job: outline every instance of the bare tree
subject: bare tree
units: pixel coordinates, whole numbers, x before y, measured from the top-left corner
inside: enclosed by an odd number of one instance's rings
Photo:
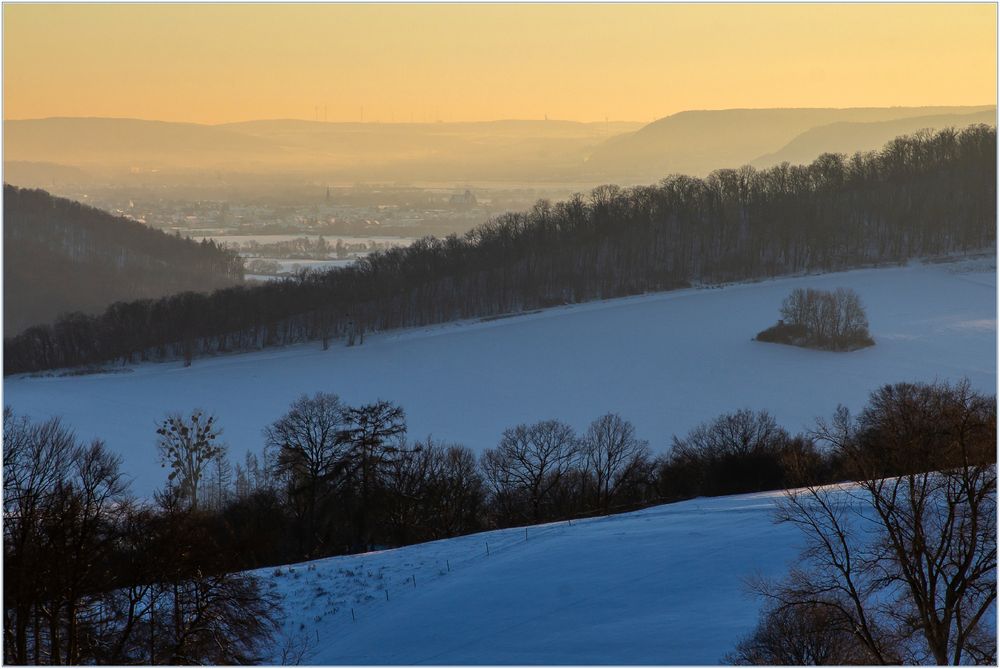
[[[213,458],[210,464],[210,470],[207,479],[207,502],[209,507],[214,510],[222,510],[231,499],[234,475],[233,467],[227,456],[226,450],[220,450]]]
[[[166,623],[162,628],[163,661],[170,664],[227,665],[263,663],[269,659],[270,645],[277,633],[280,610],[278,596],[265,589],[258,577],[243,573],[226,573],[214,575],[197,574],[192,578],[170,584],[162,593],[163,609],[159,617]]]
[[[114,580],[110,564],[120,537],[119,518],[128,515],[129,505],[123,476],[119,470],[120,459],[110,454],[98,440],[84,447],[57,419],[35,424],[6,410],[4,417],[4,547],[5,577],[4,600],[4,657],[6,663],[21,664],[35,663],[82,664],[85,657],[84,648],[95,602]]]
[[[620,489],[642,466],[649,456],[648,442],[637,437],[633,425],[614,413],[608,413],[591,423],[581,442],[582,451],[587,472],[593,476],[597,492],[597,501],[600,507],[606,510]]]
[[[770,605],[761,617],[761,621],[753,632],[737,644],[736,650],[725,657],[725,661],[731,664],[747,666],[759,665],[770,666],[780,665],[803,666],[842,665],[869,665],[875,663],[875,658],[856,642],[853,634],[838,623],[828,608],[807,603],[787,606]]]
[[[803,562],[782,584],[766,584],[759,589],[780,606],[811,605],[825,608],[838,626],[850,631],[877,663],[909,662],[944,664],[996,662],[996,641],[982,626],[996,601],[996,401],[973,391],[967,381],[954,386],[943,384],[897,384],[877,390],[856,420],[842,407],[830,423],[821,423],[816,434],[830,445],[857,483],[834,488],[811,487],[788,493],[780,518],[803,529],[808,542]]]
[[[693,455],[712,457],[720,457],[726,455],[747,455],[776,450],[789,436],[769,412],[762,410],[741,409],[735,412],[723,414],[714,420],[701,424],[692,430],[684,440],[673,438],[673,451],[680,456]]]
[[[408,450],[405,445],[406,423],[404,409],[382,399],[370,404],[348,408],[345,414],[347,426],[343,434],[349,449],[347,456],[360,491],[360,505],[357,516],[357,535],[363,549],[368,550],[371,545],[371,528],[370,517],[373,510],[376,487],[383,472]]]
[[[275,470],[288,481],[292,495],[304,499],[309,551],[322,539],[318,535],[318,511],[327,493],[343,483],[350,447],[344,434],[349,424],[346,415],[347,408],[334,393],[317,393],[311,397],[303,395],[294,402],[286,414],[264,429],[266,447],[275,451]]]
[[[792,441],[787,431],[778,425],[774,417],[766,411],[743,409],[735,412],[723,414],[714,420],[697,425],[683,439],[674,437],[668,461],[670,466],[685,473],[686,481],[678,481],[687,492],[694,494],[728,494],[753,490],[775,489],[784,483],[783,454]]]
[[[108,563],[120,538],[119,520],[128,513],[127,483],[120,469],[121,458],[110,453],[101,441],[96,440],[75,450],[70,476],[59,489],[49,508],[50,520],[46,544],[47,552],[54,556],[57,567],[47,574],[51,593],[50,611],[62,611],[64,645],[52,643],[54,663],[81,664],[87,617],[94,617],[91,604],[101,597],[100,591],[113,581],[115,576]],[[58,613],[49,627],[55,631],[60,622]],[[58,632],[50,636],[55,641],[61,636]],[[60,649],[65,655],[59,658]]]
[[[530,519],[537,521],[541,519],[544,505],[553,491],[559,486],[567,472],[577,463],[580,453],[579,442],[570,426],[555,420],[548,420],[529,425],[522,424],[505,431],[496,449],[489,449],[484,452],[481,461],[485,476],[497,496],[504,498],[523,496],[530,511]]]
[[[788,325],[807,325],[810,315],[813,310],[812,305],[812,295],[815,291],[810,289],[796,288],[783,300],[780,312],[783,319]]]
[[[70,473],[76,445],[74,435],[57,418],[35,425],[25,417],[15,415],[9,407],[4,408],[3,422],[4,592],[4,662],[14,664],[41,662],[39,645],[28,643],[33,638],[38,640],[38,634],[31,634],[32,623],[38,629],[41,609],[46,594],[41,576],[51,555],[46,550],[46,524],[51,500]]]
[[[388,467],[385,480],[392,503],[386,517],[395,532],[396,542],[411,543],[415,540],[451,537],[477,530],[485,496],[482,478],[477,468],[474,453],[464,446],[435,442],[430,436],[423,441],[410,447]]]
[[[834,294],[839,313],[839,328],[837,335],[840,339],[855,340],[869,337],[867,316],[860,297],[853,289],[837,288]]]
[[[434,449],[432,456],[432,466],[431,475],[436,522],[439,536],[446,537],[456,536],[477,529],[485,495],[482,477],[478,469],[475,456],[471,450],[464,446],[452,444]]]
[[[147,561],[152,588],[147,597],[150,603],[145,629],[149,636],[140,661],[151,663],[213,665],[262,663],[274,655],[273,643],[281,614],[280,602],[272,588],[250,573],[233,571],[233,557],[220,550],[219,532],[205,521],[206,515],[189,507],[178,489],[169,489],[156,495],[157,511],[148,529],[152,544],[143,556]]]

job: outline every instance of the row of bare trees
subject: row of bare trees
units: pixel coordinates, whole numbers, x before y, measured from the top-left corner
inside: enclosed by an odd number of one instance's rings
[[[579,436],[568,424],[552,419],[505,429],[497,445],[477,458],[468,447],[426,439],[419,441],[407,439],[404,411],[385,400],[353,408],[329,392],[297,398],[285,415],[264,429],[265,454],[231,466],[216,439],[220,431],[215,418],[201,411],[167,416],[158,430],[161,461],[171,469],[167,484],[192,507],[219,514],[242,528],[236,531],[250,567],[266,561],[285,561],[454,536],[482,529],[600,513],[659,500],[780,485],[785,477],[755,478],[752,473],[732,476],[733,481],[715,482],[716,471],[693,477],[690,453],[656,457],[629,421],[612,412],[598,418]],[[750,452],[735,458],[733,469],[765,456]],[[741,412],[737,416],[774,423],[769,414]],[[259,543],[261,523],[267,523],[273,543]],[[726,415],[718,423],[734,419]]]
[[[830,483],[852,476],[842,453],[824,447],[817,432],[791,435],[768,412],[745,409],[721,415],[676,438],[668,452],[655,456],[630,422],[613,413],[597,418],[581,435],[558,419],[518,425],[505,430],[496,447],[485,450],[478,459],[464,445],[406,439],[403,409],[383,401],[360,407],[345,406],[335,394],[321,393],[296,399],[286,415],[265,429],[264,465],[236,466],[236,485],[216,499],[242,502],[266,493],[274,517],[290,547],[283,560],[454,536],[476,530],[599,513],[660,501]]]
[[[461,236],[422,239],[409,247],[376,252],[349,267],[255,287],[236,287],[205,295],[189,293],[161,299],[119,303],[97,318],[74,315],[5,340],[5,374],[87,364],[187,358],[301,342],[346,338],[352,326],[363,332],[516,312],[559,304],[671,289],[699,282],[717,282],[900,261],[916,256],[986,249],[996,244],[996,132],[987,126],[972,126],[959,132],[952,130],[895,139],[878,152],[848,156],[825,154],[809,165],[718,170],[705,179],[674,175],[653,186],[602,186],[564,202],[540,201],[528,212],[502,214]]]
[[[487,450],[479,459],[465,446],[406,439],[404,410],[384,400],[359,407],[346,406],[335,394],[321,393],[298,398],[285,415],[264,430],[267,460],[300,534],[300,548],[306,556],[454,536],[487,527],[540,520],[588,511],[607,510],[613,503],[638,502],[648,493],[653,461],[647,443],[636,436],[633,425],[613,413],[595,420],[581,438],[569,426],[554,420],[506,429],[496,449]]]

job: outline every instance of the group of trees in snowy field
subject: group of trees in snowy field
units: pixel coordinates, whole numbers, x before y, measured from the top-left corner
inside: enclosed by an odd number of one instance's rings
[[[894,139],[879,152],[821,156],[810,165],[718,170],[705,179],[674,175],[653,186],[602,186],[564,202],[539,201],[529,212],[500,214],[461,237],[425,238],[410,246],[375,252],[347,268],[305,273],[285,281],[223,289],[209,295],[189,293],[166,298],[118,303],[94,318],[74,315],[5,340],[5,374],[88,364],[171,359],[346,337],[350,322],[361,332],[504,314],[553,305],[670,289],[702,282],[720,282],[899,261],[916,256],[992,248],[996,238],[996,130],[984,125]]]
[[[798,288],[786,297],[781,306],[782,319],[778,324],[759,333],[756,338],[761,341],[783,343],[838,351],[852,350],[873,345],[874,341],[869,334],[867,316],[859,295],[851,289],[841,288],[831,291]]]
[[[996,662],[995,636],[988,622],[996,599],[996,401],[963,384],[896,384],[878,388],[856,418],[843,408],[808,432],[792,436],[765,411],[738,410],[699,425],[657,457],[628,421],[611,412],[594,420],[582,434],[556,419],[511,427],[478,458],[465,446],[407,439],[403,408],[384,401],[351,407],[329,392],[299,397],[284,415],[264,429],[265,452],[232,466],[219,442],[219,420],[206,412],[168,415],[157,432],[161,456],[174,474],[153,500],[139,501],[129,494],[116,458],[99,442],[82,444],[57,420],[35,423],[4,410],[4,660],[13,664],[46,663],[247,663],[275,656],[279,603],[243,570],[383,546],[397,546],[494,528],[607,513],[696,496],[790,488],[780,518],[803,528],[807,551],[785,579],[755,584],[766,603],[758,627],[727,658],[739,664]],[[849,496],[834,492],[843,481]]]

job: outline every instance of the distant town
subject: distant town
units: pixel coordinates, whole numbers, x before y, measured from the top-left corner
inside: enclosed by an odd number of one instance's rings
[[[49,191],[156,228],[194,238],[202,237],[284,235],[323,235],[329,237],[400,237],[417,238],[428,235],[462,234],[496,214],[505,211],[526,209],[542,198],[564,198],[575,189],[568,187],[505,187],[501,188],[377,186],[275,188],[273,194],[247,193],[234,198],[208,191],[204,197],[189,190],[169,186],[136,188],[86,185],[80,186],[46,187]]]
[[[216,185],[194,188],[174,185],[104,186],[92,183],[84,185],[47,186],[47,190],[163,231],[196,240],[209,239],[242,255],[248,280],[270,280],[293,276],[303,271],[320,270],[347,265],[376,250],[408,245],[423,236],[461,235],[499,212],[528,208],[539,199],[564,197],[573,190],[569,186],[548,188],[524,187],[483,188],[468,186],[444,187],[378,186],[317,186],[280,184],[256,193],[242,187],[236,196],[221,194]]]

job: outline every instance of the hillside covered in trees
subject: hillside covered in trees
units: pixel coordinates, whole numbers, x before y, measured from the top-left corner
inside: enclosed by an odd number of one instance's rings
[[[175,237],[128,219],[115,216],[70,200],[54,197],[41,190],[29,190],[5,185],[3,210],[4,228],[4,336],[18,333],[30,325],[53,320],[62,314],[76,314],[63,318],[64,325],[87,318],[79,313],[99,313],[115,302],[158,297],[184,291],[207,291],[241,282],[243,277],[242,259],[210,242],[200,243]]]
[[[561,304],[671,289],[702,282],[722,282],[901,261],[911,257],[984,249],[996,244],[996,130],[978,125],[896,138],[879,151],[853,155],[825,154],[809,165],[717,170],[705,179],[674,175],[651,187],[602,186],[562,203],[539,202],[529,212],[501,214],[462,237],[426,238],[409,247],[372,254],[350,267],[256,287],[237,286],[206,295],[187,294],[117,305],[99,317],[77,318],[31,329],[5,343],[5,374],[116,360],[169,359],[317,340],[325,342],[358,330],[382,330],[473,317],[484,317]]]

